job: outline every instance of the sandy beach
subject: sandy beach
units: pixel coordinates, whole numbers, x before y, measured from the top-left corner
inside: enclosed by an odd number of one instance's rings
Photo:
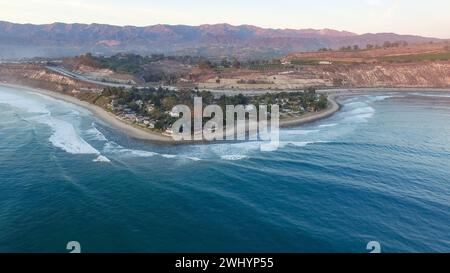
[[[93,114],[100,119],[111,126],[126,133],[130,137],[142,140],[147,140],[157,142],[164,142],[169,143],[175,141],[170,137],[164,136],[161,134],[140,128],[136,128],[136,127],[121,120],[111,113],[98,106],[94,105],[71,96],[52,91],[11,84],[0,83],[0,85],[14,88],[26,90],[42,94],[53,98],[77,105],[87,109]]]
[[[32,92],[36,92],[57,99],[83,107],[87,109],[100,119],[114,128],[120,130],[129,136],[136,139],[162,143],[170,143],[175,144],[190,143],[188,142],[184,142],[176,141],[170,137],[138,127],[120,119],[113,114],[96,105],[83,101],[71,96],[52,91],[18,85],[13,84],[1,83],[0,85],[14,88],[27,90]],[[322,111],[315,113],[309,113],[297,118],[288,119],[284,120],[280,120],[280,127],[285,127],[296,126],[316,121],[330,116],[339,110],[339,106],[335,99],[336,95],[331,95],[328,99],[330,103],[329,107]]]
[[[289,127],[296,126],[300,125],[317,121],[331,116],[338,111],[339,111],[340,107],[336,100],[337,94],[333,94],[335,95],[329,95],[328,98],[329,105],[328,105],[327,109],[314,113],[309,113],[304,115],[300,117],[296,117],[288,119],[284,119],[280,120],[280,127]]]
[[[162,135],[162,134],[138,127],[118,118],[113,114],[100,107],[78,99],[74,97],[56,92],[52,91],[12,84],[0,83],[3,86],[26,90],[39,93],[57,99],[77,105],[86,108],[96,116],[107,124],[123,132],[130,137],[137,139],[150,141],[158,143],[176,144],[193,143],[176,141],[170,137]],[[328,96],[329,105],[327,109],[316,113],[309,113],[302,116],[285,119],[280,120],[280,127],[289,127],[296,126],[317,121],[331,116],[339,110],[340,106],[336,100],[336,98],[340,96],[355,95],[382,92],[398,92],[407,91],[430,92],[450,92],[450,89],[421,89],[381,88],[375,88],[369,89],[342,89],[320,90],[318,92],[327,94]]]

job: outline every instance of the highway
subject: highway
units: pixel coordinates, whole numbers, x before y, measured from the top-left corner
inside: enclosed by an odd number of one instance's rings
[[[46,68],[52,71],[65,76],[68,77],[81,81],[93,84],[109,87],[120,87],[128,89],[130,89],[134,86],[132,85],[115,83],[99,81],[88,78],[82,75],[71,72],[63,68],[54,66],[46,66]]]

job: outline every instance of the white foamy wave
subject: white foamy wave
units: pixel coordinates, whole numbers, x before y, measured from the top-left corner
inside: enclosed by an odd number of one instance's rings
[[[365,106],[367,107],[362,107],[354,109],[345,113],[346,116],[343,121],[348,123],[357,122],[357,123],[362,122],[367,122],[375,113],[375,109],[369,106]]]
[[[161,154],[156,152],[141,150],[133,149],[129,149],[125,148],[118,144],[114,142],[107,142],[104,147],[103,152],[107,154],[114,154],[119,155],[125,157],[150,157],[159,156],[168,159],[187,159],[193,161],[198,161],[202,160],[200,158],[189,155],[184,156],[180,155],[166,154]]]
[[[260,151],[263,152],[272,152],[276,151],[280,148],[283,148],[282,142],[276,141],[272,141],[274,142],[261,142],[260,147]]]
[[[41,122],[48,125],[52,129],[53,133],[49,139],[52,144],[56,147],[61,149],[71,154],[100,154],[100,152],[93,147],[82,138],[78,135],[73,126],[69,123],[65,121],[60,120],[49,117],[41,118]]]
[[[425,97],[429,97],[446,98],[450,98],[450,94],[443,94],[427,93],[428,94],[420,93],[412,93],[412,95],[417,96]]]
[[[346,99],[342,102],[345,104],[347,104],[355,101],[358,100],[358,97],[351,97]]]
[[[201,159],[197,157],[188,157],[190,156],[187,157],[185,158],[193,161],[201,161]]]
[[[168,159],[173,159],[177,157],[176,155],[164,154],[161,155],[161,156]]]
[[[50,113],[45,104],[40,102],[28,99],[25,97],[14,94],[12,94],[8,92],[0,92],[0,103],[2,104],[6,104],[12,107],[17,108],[23,111],[30,113],[48,114]]]
[[[229,161],[235,161],[242,160],[250,158],[249,157],[245,155],[223,155],[222,154],[221,159]]]
[[[369,100],[372,102],[381,101],[391,98],[395,97],[392,95],[379,95],[377,96],[369,96]]]
[[[128,151],[131,155],[141,157],[152,157],[156,155],[158,155],[158,153],[148,151],[140,150],[125,149],[124,151],[126,152]]]
[[[58,106],[62,106],[71,113],[75,115],[80,115],[81,113],[85,114],[89,114],[91,112],[85,108],[79,106],[75,104],[59,99],[54,98],[48,95],[42,94],[37,92],[29,91],[28,91],[25,93],[35,96],[45,99],[47,101],[52,102],[52,104],[57,104]]]
[[[200,161],[201,159],[197,157],[189,156],[183,156],[168,154],[160,154],[156,152],[147,151],[134,149],[128,149],[121,146],[113,142],[107,142],[109,143],[105,144],[103,152],[106,153],[112,154],[116,154],[129,157],[149,157],[160,156],[164,158],[171,159],[179,158],[182,159],[188,159],[194,161]]]
[[[367,96],[357,97],[344,101],[344,107],[340,113],[345,123],[364,123],[374,116],[375,112],[376,112],[374,108],[370,106],[373,102],[381,101],[397,96],[391,95],[365,95]]]
[[[319,128],[323,128],[334,127],[338,125],[337,123],[331,123],[333,124],[329,124],[319,125]]]
[[[346,103],[344,104],[346,108],[355,108],[366,107],[368,104],[364,102],[357,101],[357,102]]]
[[[290,145],[298,147],[304,147],[308,145],[314,144],[325,143],[330,143],[327,141],[282,141],[284,142],[280,142],[280,148],[284,148],[285,146]]]
[[[85,131],[88,135],[96,140],[103,141],[107,141],[106,137],[96,128],[95,129],[95,124],[93,123],[91,128]]]
[[[304,147],[310,144],[314,143],[316,142],[308,141],[304,141],[302,142],[287,142],[287,144],[299,147]]]
[[[54,117],[48,107],[53,106],[52,101],[57,101],[60,107],[63,102],[55,100],[47,96],[37,93],[24,91],[18,94],[6,92],[0,92],[0,103],[4,103],[29,113],[36,114],[26,118],[26,120],[46,125],[50,128],[52,132],[49,138],[49,141],[53,146],[71,154],[93,154],[98,155],[97,159],[102,160],[108,159],[105,157],[101,157],[100,152],[93,147],[80,136],[71,123],[62,119]],[[73,105],[67,103],[64,116],[79,116],[79,112],[72,109]],[[45,100],[33,98],[29,95],[37,95],[37,97],[45,98]],[[72,121],[74,119],[70,117]]]
[[[107,157],[100,155],[95,159],[92,161],[97,162],[107,162],[105,163],[111,162]]]
[[[371,114],[375,112],[375,109],[370,106],[365,106],[367,107],[362,107],[354,109],[348,112],[348,114],[354,115],[363,114]]]
[[[350,123],[354,122],[358,123],[359,122],[363,123],[368,121],[373,115],[374,114],[360,114],[362,115],[351,116],[344,119],[344,122]]]
[[[114,142],[109,142],[105,144],[103,151],[106,153],[115,154],[119,154],[124,156],[139,157],[152,157],[156,155],[158,155],[158,153],[148,151],[140,150],[128,149],[123,147],[119,145]]]
[[[320,130],[305,130],[297,129],[293,130],[292,129],[288,130],[285,130],[281,133],[286,136],[294,135],[303,136],[311,134],[320,132]]]

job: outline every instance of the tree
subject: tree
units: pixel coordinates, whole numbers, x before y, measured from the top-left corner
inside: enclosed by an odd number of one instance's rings
[[[199,67],[201,69],[211,69],[213,68],[213,64],[208,60],[202,60],[201,62],[200,60]]]
[[[155,129],[160,130],[164,129],[165,125],[163,121],[159,120],[155,123]]]
[[[134,111],[137,112],[139,111],[140,107],[133,101],[129,103],[128,104],[128,108],[129,108]]]
[[[344,51],[351,51],[352,49],[352,47],[350,46],[346,46],[348,47],[341,47],[341,49],[339,50]]]
[[[235,68],[241,68],[241,64],[237,58],[234,58],[233,61],[232,65],[234,69]]]
[[[385,48],[388,48],[392,47],[392,43],[388,41],[387,41],[383,43],[383,47]]]
[[[214,98],[213,94],[209,91],[202,91],[197,94],[201,97],[202,97],[203,103],[206,105],[212,104],[214,99]]]
[[[317,90],[313,87],[308,87],[305,89],[305,93],[312,95],[315,95],[316,91]]]
[[[322,94],[319,96],[319,100],[317,104],[317,105],[319,109],[323,109],[327,108],[328,104],[328,101],[326,96]]]
[[[226,57],[224,58],[223,58],[221,62],[221,66],[225,68],[229,68],[230,67],[230,63]]]
[[[172,97],[168,97],[163,99],[162,104],[163,108],[168,111],[172,110],[172,108],[176,105],[177,101],[176,98]]]

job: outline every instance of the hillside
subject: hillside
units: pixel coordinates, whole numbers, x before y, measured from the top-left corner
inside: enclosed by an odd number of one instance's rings
[[[198,84],[199,88],[224,89],[299,89],[309,86],[316,86],[330,88],[387,87],[429,87],[450,88],[450,43],[428,44],[375,48],[366,50],[311,52],[296,53],[283,57],[279,63],[267,63],[245,69],[239,69],[225,70],[214,73],[204,74]]]
[[[267,29],[248,25],[234,26],[226,24],[193,26],[179,25],[157,25],[145,27],[103,25],[99,24],[69,24],[57,23],[44,25],[18,24],[6,22],[0,22],[0,59],[7,59],[27,57],[56,57],[80,55],[89,52],[106,55],[122,52],[132,52],[144,55],[159,53],[178,55],[191,55],[218,58],[234,56],[242,59],[249,58],[256,58],[279,57],[293,52],[304,51],[313,51],[322,48],[338,48],[350,45],[357,45],[363,47],[370,43],[380,45],[387,41],[404,41],[410,44],[438,41],[438,39],[387,33],[358,35],[354,33],[327,29],[320,30],[308,29],[299,30],[289,29]]]
[[[169,85],[184,89],[197,87],[201,89],[250,90],[269,90],[302,89],[306,87],[334,88],[383,87],[429,87],[450,88],[450,43],[445,43],[429,43],[418,45],[409,45],[405,44],[379,48],[337,51],[293,53],[279,59],[240,62],[235,60],[211,61],[203,58],[183,56],[165,56],[161,55],[143,56],[132,54],[120,54],[108,57],[87,55],[64,58],[60,63],[34,62],[34,66],[26,62],[19,64],[8,64],[0,65],[0,80],[17,83],[22,82],[40,86],[48,82],[58,83],[58,91],[63,87],[71,91],[73,83],[64,81],[86,78],[88,82],[103,85],[108,83],[147,86]],[[60,69],[79,76],[66,78]]]

